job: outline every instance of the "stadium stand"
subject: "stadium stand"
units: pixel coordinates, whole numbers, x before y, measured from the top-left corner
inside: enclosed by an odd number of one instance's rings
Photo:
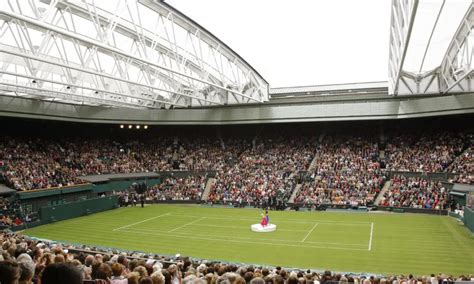
[[[8,186],[20,191],[78,185],[86,182],[80,178],[87,175],[128,173],[185,171],[196,174],[201,173],[198,186],[195,178],[187,177],[180,179],[171,178],[147,191],[147,200],[201,200],[207,177],[201,176],[207,172],[215,172],[215,180],[206,202],[238,205],[275,206],[286,203],[298,184],[302,186],[295,196],[294,203],[308,205],[321,204],[357,206],[372,205],[386,180],[387,172],[395,170],[401,172],[441,172],[446,170],[457,174],[451,181],[468,183],[472,181],[469,174],[472,170],[472,147],[465,150],[461,138],[467,134],[442,132],[439,137],[434,134],[406,134],[397,137],[395,133],[388,133],[395,138],[387,138],[383,160],[379,155],[382,150],[381,142],[376,135],[358,136],[329,135],[317,142],[312,136],[260,138],[254,136],[252,140],[235,138],[225,141],[217,138],[213,139],[203,136],[153,140],[119,139],[53,140],[3,137],[0,141],[0,159],[3,165],[0,172]],[[448,136],[460,138],[447,139]]]
[[[207,179],[206,176],[189,176],[185,178],[180,178],[168,177],[161,183],[152,187],[145,192],[146,199],[151,202],[161,200],[200,200],[205,187]]]
[[[307,169],[313,157],[312,147],[309,139],[281,139],[275,140],[267,139],[243,151],[236,162],[226,167],[219,171],[216,177],[217,180],[210,194],[208,199],[211,203],[218,202],[228,203],[229,202],[235,203],[240,205],[247,204],[275,207],[288,199],[296,185],[294,178],[299,172]]]
[[[441,182],[438,181],[428,180],[418,177],[394,176],[391,180],[390,188],[384,195],[381,201],[380,206],[400,207],[413,208],[438,209],[447,209],[449,205],[449,199],[447,189],[442,186]]]
[[[383,186],[384,178],[381,172],[378,160],[378,153],[379,151],[377,143],[369,139],[352,137],[328,137],[325,142],[318,146],[315,155],[314,166],[314,170],[309,173],[309,177],[298,194],[295,199],[295,203],[312,204],[329,204],[359,206],[365,206],[373,203],[376,196]]]
[[[388,169],[395,171],[420,172],[441,172],[445,170],[458,155],[462,152],[464,145],[462,135],[446,132],[423,135],[404,134],[399,133],[387,141],[386,151],[388,156]]]
[[[456,183],[467,184],[474,184],[474,147],[472,145],[467,149],[459,156],[456,159],[448,168],[449,172],[456,174],[454,178],[450,179],[450,182]]]
[[[289,207],[288,200],[299,184],[294,202],[297,206],[312,207],[323,205],[339,208],[376,207],[408,208],[438,211],[450,209],[452,199],[442,181],[465,182],[472,164],[472,145],[468,142],[469,131],[427,130],[421,134],[407,131],[400,140],[395,131],[387,127],[384,137],[372,132],[369,126],[339,134],[318,129],[289,135],[274,134],[271,127],[265,131],[247,136],[222,134],[213,136],[200,129],[188,135],[184,132],[179,135],[168,133],[156,140],[154,133],[131,138],[118,135],[101,136],[99,130],[90,137],[85,136],[78,139],[54,138],[54,130],[34,139],[29,135],[15,135],[15,131],[1,138],[0,159],[2,163],[0,170],[6,184],[23,193],[40,193],[61,185],[79,185],[84,183],[83,178],[88,175],[151,172],[160,173],[162,183],[133,185],[129,190],[117,192],[121,205],[139,206],[143,196],[147,202],[189,201],[231,205],[235,207],[253,206],[284,209]],[[41,278],[41,271],[51,263],[65,261],[82,269],[85,284],[103,278],[130,283],[148,283],[150,276],[157,284],[167,280],[174,273],[178,277],[213,283],[230,281],[257,282],[262,278],[264,282],[319,281],[368,281],[372,283],[414,281],[435,281],[469,279],[468,275],[451,276],[440,274],[433,276],[381,276],[352,273],[342,273],[241,265],[218,262],[154,256],[150,260],[148,254],[90,247],[65,245],[58,251],[58,245],[37,241],[9,233],[2,233],[2,257],[10,263],[21,263],[26,256],[20,257],[24,247],[36,266],[34,277]],[[2,224],[10,227],[31,221],[33,215],[23,213],[18,205],[3,199]],[[380,199],[380,204],[373,204],[386,180],[390,180],[390,186]],[[202,199],[207,182],[212,175],[213,182],[206,201]],[[122,266],[115,265],[114,259],[131,258]],[[442,176],[440,180],[427,179],[431,171]],[[47,257],[38,257],[38,245]],[[403,168],[410,163],[417,164],[415,168]],[[64,248],[75,253],[65,254]],[[452,143],[448,141],[447,137],[454,137]],[[154,272],[152,263],[157,266]],[[407,145],[401,141],[410,141]]]
[[[472,61],[474,14],[474,1],[391,0],[391,20],[385,15],[388,46],[387,78],[369,63],[381,63],[376,52],[364,53],[370,48],[380,49],[373,39],[382,40],[375,28],[369,37],[350,30],[344,20],[359,24],[340,12],[342,19],[326,14],[346,28],[336,36],[345,43],[325,39],[335,25],[304,25],[306,36],[291,31],[302,30],[290,16],[317,21],[325,17],[305,17],[301,12],[326,11],[285,4],[278,22],[285,23],[280,44],[264,47],[270,31],[265,31],[254,38],[247,33],[244,41],[254,52],[261,48],[268,54],[284,46],[293,59],[280,52],[270,60],[281,70],[302,79],[326,80],[316,68],[340,81],[352,74],[364,79],[372,70],[379,81],[273,87],[284,83],[265,78],[226,43],[198,23],[174,7],[174,1],[10,0],[0,10],[0,251],[0,284],[126,284],[178,284],[205,283],[246,284],[348,283],[365,284],[450,284],[456,281],[474,281],[474,275],[410,275],[380,275],[239,264],[84,245],[79,243],[92,243],[173,254],[179,251],[203,257],[260,263],[288,262],[284,265],[345,269],[401,272],[408,267],[417,273],[437,267],[453,273],[472,271],[472,233],[474,229],[474,66]],[[198,5],[215,16],[231,14],[239,18],[230,24],[241,26],[249,15],[272,28],[267,8],[247,7],[243,14],[226,7],[223,11]],[[273,228],[278,229],[262,238],[248,228],[259,213],[267,226],[270,210],[326,210],[335,212],[275,212]],[[337,60],[352,53],[355,64],[330,60],[333,70],[307,56],[301,64],[295,55],[303,55],[302,47],[316,48],[309,54]],[[362,20],[366,12],[380,14],[376,4],[359,5],[361,10],[345,9]],[[388,213],[419,212],[441,216],[422,216],[407,226],[405,216]],[[318,48],[342,46],[343,53],[331,54]],[[189,208],[203,210],[201,215],[178,212]],[[56,240],[67,240],[71,243],[29,237],[13,231]],[[304,44],[309,38],[332,44]],[[371,27],[384,27],[373,16]],[[299,40],[284,40],[288,31]],[[95,213],[110,210],[110,219]],[[56,234],[64,228],[63,238]],[[271,11],[278,12],[276,2]],[[423,58],[416,50],[424,50]]]

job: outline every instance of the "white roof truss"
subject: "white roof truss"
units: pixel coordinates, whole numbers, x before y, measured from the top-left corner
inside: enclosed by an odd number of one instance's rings
[[[195,107],[231,104],[260,103],[268,100],[268,83],[247,63],[223,43],[184,15],[162,1],[138,0],[7,0],[0,8],[0,94],[7,95],[31,93],[36,98],[47,100],[53,99],[78,103],[116,107],[144,108]]]

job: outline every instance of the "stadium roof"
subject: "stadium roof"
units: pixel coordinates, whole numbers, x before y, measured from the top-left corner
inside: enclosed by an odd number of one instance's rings
[[[8,0],[2,2],[0,13],[1,40],[0,49],[0,91],[2,95],[8,95],[79,104],[135,108],[158,108],[204,106],[252,103],[259,103],[268,100],[268,84],[245,60],[205,29],[174,8],[161,1],[151,0],[125,1],[63,0],[34,0],[30,1]]]
[[[471,81],[472,69],[473,42],[474,36],[471,32],[474,25],[474,6],[473,1],[469,0],[432,1],[428,0],[404,0],[392,2],[392,12],[390,30],[389,86],[389,93],[396,95],[429,94],[440,94],[454,92],[472,92]]]
[[[361,8],[354,26],[359,21],[371,26],[381,26],[390,42],[383,48],[369,42],[382,37],[367,30],[352,31],[346,21],[344,11],[330,18],[340,17],[340,27],[333,24],[315,26],[305,21],[301,27],[291,25],[302,24],[291,17],[314,19],[326,13],[323,1],[310,1],[298,6],[298,14],[291,11],[286,1],[264,2],[250,6],[240,1],[236,3],[259,17],[250,17],[240,11],[215,11],[206,0],[191,4],[180,0],[106,0],[5,0],[0,7],[0,95],[84,105],[143,109],[198,107],[267,102],[272,94],[306,94],[327,95],[351,92],[381,91],[394,95],[436,94],[472,92],[474,75],[471,65],[473,50],[471,30],[474,25],[474,3],[470,0],[403,0],[381,1],[336,1],[332,7],[345,3],[345,7],[375,5],[391,10],[391,19],[385,24],[380,17],[365,17]],[[230,31],[225,36],[241,36],[236,40],[224,41],[246,44],[251,52],[263,50],[264,54],[257,53],[256,57],[270,57],[275,66],[267,67],[289,76],[299,77],[307,69],[285,68],[284,61],[302,65],[300,50],[304,43],[294,42],[294,34],[301,38],[313,38],[312,33],[333,32],[344,42],[328,42],[323,36],[317,37],[322,44],[312,46],[315,54],[320,54],[318,47],[329,45],[335,54],[322,54],[329,59],[341,57],[340,44],[347,50],[347,42],[360,44],[349,44],[350,50],[359,48],[385,49],[390,58],[369,58],[350,55],[360,61],[348,62],[346,68],[339,63],[333,65],[339,72],[317,63],[312,68],[342,78],[346,75],[377,71],[373,64],[383,62],[388,68],[387,84],[376,77],[372,83],[337,84],[269,89],[269,84],[247,61],[212,33],[217,28],[206,21],[216,15],[221,30]],[[279,42],[272,42],[273,33],[252,35],[252,29],[241,24],[249,22],[256,27],[265,22],[265,27],[273,29],[272,14],[278,15],[277,21],[282,21],[281,15],[285,16],[285,33],[277,31]],[[194,9],[192,15],[205,21],[204,28],[186,16],[189,7]],[[237,15],[238,20],[222,21],[222,17],[232,17]],[[272,13],[262,10],[272,4]],[[302,54],[309,62],[311,54]],[[254,41],[255,37],[264,38],[261,42]],[[386,15],[377,10],[371,13]],[[228,27],[239,26],[237,31]],[[293,49],[288,49],[288,41]],[[287,49],[279,50],[280,45]],[[380,22],[369,22],[376,19]]]

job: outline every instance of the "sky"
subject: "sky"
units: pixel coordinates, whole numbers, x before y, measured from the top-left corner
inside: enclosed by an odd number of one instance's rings
[[[390,17],[390,8],[391,0],[282,0],[193,0],[165,0],[219,38],[257,70],[272,87],[285,87],[379,81],[387,81],[388,70]]]

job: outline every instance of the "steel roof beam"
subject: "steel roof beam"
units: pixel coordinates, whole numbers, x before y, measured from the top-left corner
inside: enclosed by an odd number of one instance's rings
[[[201,68],[193,62],[189,60],[185,60],[184,56],[169,48],[161,44],[152,38],[154,36],[149,32],[143,29],[143,40],[151,49],[152,47],[156,50],[164,54],[172,54],[177,58],[173,58],[173,60],[185,62],[186,66],[193,70],[194,72],[199,74],[204,78],[206,71]],[[58,3],[58,7],[66,9],[67,7],[74,14],[86,19],[89,19],[90,15],[88,11],[83,7],[67,1],[63,1]],[[130,38],[139,38],[135,30],[133,30],[132,24],[122,20],[115,23],[114,31],[118,32]],[[100,24],[106,26],[112,21],[104,15],[106,14],[101,13],[101,9],[96,9],[97,17]],[[212,76],[211,79],[218,81],[216,77]],[[200,60],[202,59],[196,58]],[[212,67],[208,65],[210,68]]]
[[[113,100],[105,98],[98,98],[91,96],[79,95],[71,93],[61,91],[53,89],[47,89],[40,87],[36,87],[24,85],[21,85],[16,82],[12,83],[1,81],[0,86],[5,86],[8,88],[3,91],[18,92],[23,92],[34,95],[43,97],[48,99],[53,98],[57,98],[63,100],[69,100],[79,102],[84,102],[85,100],[89,102],[93,102],[98,104],[109,105],[119,107],[140,108],[144,107],[141,105],[119,101]]]
[[[472,62],[474,54],[474,40],[472,37],[472,31],[474,27],[474,3],[471,2],[470,6],[462,20],[457,30],[450,43],[446,53],[441,63],[440,80],[440,93],[446,93],[453,89],[456,85],[462,89],[462,81],[471,80],[470,75],[472,74],[473,68]],[[474,91],[470,83],[464,85],[468,87],[470,92]]]
[[[389,94],[396,95],[398,94],[398,89],[405,59],[409,44],[414,21],[418,5],[419,0],[392,0],[392,10],[390,28],[389,65]]]
[[[0,53],[5,53],[25,58],[31,59],[37,61],[62,67],[71,69],[85,73],[123,82],[125,83],[134,85],[149,89],[171,93],[197,99],[196,97],[183,93],[164,89],[155,87],[151,85],[147,85],[113,76],[102,72],[98,72],[80,67],[77,67],[71,64],[65,64],[54,61],[46,58],[28,54],[5,49],[6,48],[0,46]],[[158,102],[185,107],[187,105],[177,104],[170,101],[161,101],[157,100]],[[213,101],[200,98],[202,100],[212,104],[220,104]],[[121,95],[123,93],[118,93]]]
[[[35,28],[45,31],[51,31],[65,37],[65,39],[74,39],[87,46],[96,46],[102,51],[111,54],[116,54],[134,61],[137,63],[167,71],[180,76],[212,86],[221,90],[235,94],[239,96],[247,98],[254,101],[261,102],[262,101],[238,92],[234,90],[226,88],[208,81],[177,71],[167,67],[156,64],[148,60],[131,55],[119,49],[115,48],[93,39],[59,28],[47,23],[14,13],[6,11],[0,11],[0,17],[5,17],[15,19]]]

